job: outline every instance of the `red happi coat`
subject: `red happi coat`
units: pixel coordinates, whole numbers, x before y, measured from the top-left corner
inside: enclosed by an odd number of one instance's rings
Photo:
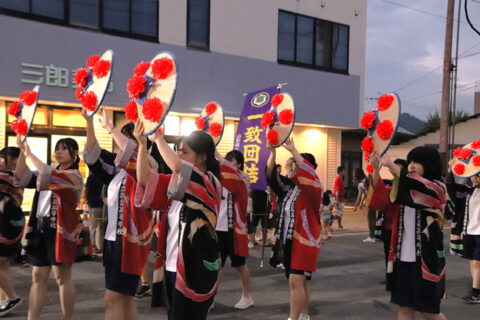
[[[137,184],[135,167],[136,161],[136,144],[128,140],[123,151],[117,155],[102,149],[96,143],[92,151],[85,148],[84,153],[84,159],[92,173],[104,183],[108,185],[113,178],[123,170],[127,171],[127,175],[124,181],[124,185],[121,187],[119,196],[123,196],[123,213],[122,252],[122,262],[121,271],[128,274],[141,275],[143,268],[147,262],[150,245],[153,233],[153,215],[151,210],[142,208],[136,207],[134,202]]]
[[[305,271],[315,271],[316,269],[321,243],[321,222],[319,213],[322,197],[322,186],[317,176],[313,167],[308,161],[304,160],[293,177],[290,178],[282,177],[274,170],[272,177],[267,177],[268,184],[272,189],[282,200],[282,209],[279,229],[276,237],[283,241],[283,218],[286,204],[290,199],[294,205],[294,224],[293,229],[288,228],[287,241],[292,241],[292,247],[290,261],[290,268]]]
[[[244,174],[238,169],[233,166],[229,161],[225,160],[221,167],[221,184],[232,194],[233,200],[233,212],[229,212],[231,208],[227,208],[227,212],[229,221],[228,225],[229,232],[233,232],[234,248],[234,254],[239,256],[246,257],[249,255],[248,246],[247,217],[248,191],[248,186]],[[233,220],[233,225],[231,225],[230,220]]]
[[[71,266],[75,260],[77,237],[72,236],[74,231],[80,222],[80,217],[76,210],[77,205],[78,205],[83,187],[83,178],[78,169],[57,170],[45,164],[40,173],[33,174],[28,168],[24,175],[18,183],[19,187],[37,188],[37,191],[44,191],[51,190],[56,199],[57,213],[55,251],[55,258],[56,262],[61,263],[67,266]],[[37,226],[36,210],[37,205],[33,204],[32,211],[26,233],[31,233]],[[38,200],[38,195],[34,198]]]

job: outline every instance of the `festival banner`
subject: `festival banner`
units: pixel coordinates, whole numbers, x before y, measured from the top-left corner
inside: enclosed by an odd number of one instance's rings
[[[264,174],[264,170],[269,156],[269,151],[267,147],[266,131],[261,125],[261,120],[264,113],[269,110],[271,105],[270,101],[273,96],[279,92],[277,86],[253,92],[247,94],[242,112],[235,139],[234,149],[243,153],[245,162],[245,167],[244,171],[250,178],[250,188],[256,190],[266,190],[267,185]]]

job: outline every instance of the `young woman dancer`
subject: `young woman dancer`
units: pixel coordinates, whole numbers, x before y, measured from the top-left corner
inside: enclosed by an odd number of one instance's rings
[[[102,110],[101,119],[102,126],[111,134],[121,151],[118,155],[100,148],[95,135],[93,118],[86,118],[87,124],[87,140],[84,152],[84,160],[93,174],[105,184],[108,185],[108,202],[107,225],[105,236],[103,261],[105,268],[105,319],[109,320],[126,319],[137,319],[137,310],[134,298],[141,273],[147,261],[153,229],[153,211],[135,207],[134,202],[134,196],[136,191],[135,168],[122,169],[135,158],[136,141],[133,136],[133,123],[127,124],[120,130],[113,126],[105,110]],[[129,170],[133,175],[127,174]]]
[[[139,143],[137,170],[138,185],[137,190],[137,204],[154,209],[163,209],[166,203],[172,199],[167,208],[167,217],[165,223],[168,224],[166,238],[158,241],[165,241],[166,254],[165,273],[166,285],[170,303],[168,318],[176,320],[205,319],[218,285],[218,274],[221,262],[215,228],[221,200],[221,185],[218,179],[220,175],[219,165],[215,157],[215,146],[210,136],[202,131],[195,131],[182,139],[178,145],[176,154],[162,137],[156,133],[154,139],[162,157],[174,174],[169,175],[159,174],[148,168],[146,156],[146,138],[142,135],[144,131],[142,123],[139,122],[135,129],[135,136]]]
[[[295,147],[293,139],[288,139],[283,146],[293,155],[298,168],[295,174],[288,178],[281,178],[275,169],[276,150],[271,147],[266,169],[267,182],[274,192],[283,200],[279,226],[276,237],[284,244],[284,263],[286,275],[289,280],[290,288],[290,320],[296,320],[309,319],[308,313],[309,295],[309,288],[307,280],[311,279],[312,273],[316,268],[321,242],[321,226],[319,214],[322,197],[322,186],[315,172],[317,166],[314,156],[308,153],[299,153]]]
[[[83,186],[83,178],[78,169],[79,158],[78,154],[79,150],[77,142],[71,138],[60,139],[56,144],[54,156],[58,164],[56,170],[45,164],[32,153],[27,143],[21,143],[17,136],[17,143],[22,151],[17,162],[16,175],[19,187],[36,188],[32,209],[25,237],[27,242],[26,249],[33,267],[29,302],[28,319],[33,320],[39,319],[43,307],[45,303],[48,277],[52,268],[58,284],[63,317],[65,319],[72,319],[75,301],[75,288],[71,276],[73,263],[75,259],[76,242],[83,226],[76,208],[79,202]],[[39,172],[32,173],[26,165],[26,157]]]
[[[247,178],[242,172],[244,165],[244,158],[242,153],[236,150],[232,150],[226,154],[225,160],[217,151],[216,156],[221,165],[222,199],[216,229],[220,248],[221,264],[223,269],[227,258],[230,255],[231,264],[239,273],[242,283],[242,295],[240,300],[235,304],[235,308],[240,309],[245,309],[255,304],[251,295],[250,274],[246,261],[248,254],[248,238],[246,226],[247,222],[248,185]]]
[[[6,147],[0,151],[0,296],[1,300],[0,309],[0,316],[4,316],[20,305],[22,300],[16,293],[8,273],[10,261],[18,251],[25,224],[25,218],[21,207],[23,196],[23,189],[14,187],[14,181],[15,179],[14,172],[19,155],[21,149],[14,147]]]
[[[399,306],[398,319],[414,319],[416,311],[420,312],[425,319],[447,319],[440,311],[440,303],[445,291],[445,253],[443,243],[443,214],[446,203],[446,187],[441,180],[441,171],[442,167],[439,153],[435,149],[427,147],[418,147],[411,150],[407,156],[408,172],[392,161],[387,154],[381,157],[374,153],[371,158],[374,169],[374,177],[372,181],[373,191],[370,202],[379,208],[386,209],[391,202],[401,205],[399,214],[394,220],[392,230],[391,249],[387,269],[387,288],[391,290],[391,302]],[[394,177],[392,188],[388,191],[379,175],[380,164],[388,168]]]

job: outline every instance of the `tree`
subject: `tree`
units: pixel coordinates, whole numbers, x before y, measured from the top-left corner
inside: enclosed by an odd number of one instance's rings
[[[440,115],[437,109],[435,111],[428,114],[423,128],[420,132],[420,134],[425,134],[436,131],[440,128]],[[465,120],[470,116],[468,112],[461,110],[457,110],[455,113],[455,123],[457,123]]]

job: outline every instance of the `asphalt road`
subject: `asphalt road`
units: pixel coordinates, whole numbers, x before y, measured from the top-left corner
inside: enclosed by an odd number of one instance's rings
[[[371,244],[361,242],[367,233],[345,231],[334,235],[333,239],[324,242],[318,263],[318,269],[314,274],[311,283],[311,319],[396,319],[396,307],[389,303],[390,296],[380,282],[384,277],[383,245],[379,243]],[[241,311],[233,309],[241,294],[240,284],[236,271],[228,265],[222,272],[221,282],[215,301],[215,306],[208,319],[243,319],[247,320],[260,319],[287,319],[289,308],[288,283],[281,269],[271,268],[265,259],[265,266],[260,268],[261,247],[257,246],[251,252],[251,257],[247,260],[252,276],[252,283],[255,306]],[[103,296],[104,290],[104,277],[101,262],[79,262],[74,265],[73,276],[77,288],[76,319],[96,320],[104,318]],[[468,305],[460,297],[466,294],[471,284],[468,261],[450,255],[447,259],[447,296],[442,302],[442,310],[448,319],[479,319],[480,305]],[[31,269],[13,265],[10,271],[18,293],[25,298],[22,306],[6,317],[10,319],[26,319]],[[44,309],[42,319],[61,319],[60,307],[57,287],[52,275],[49,284],[47,304]],[[151,309],[149,298],[138,301],[139,319],[167,319],[164,308]],[[267,247],[266,254],[271,250]]]

